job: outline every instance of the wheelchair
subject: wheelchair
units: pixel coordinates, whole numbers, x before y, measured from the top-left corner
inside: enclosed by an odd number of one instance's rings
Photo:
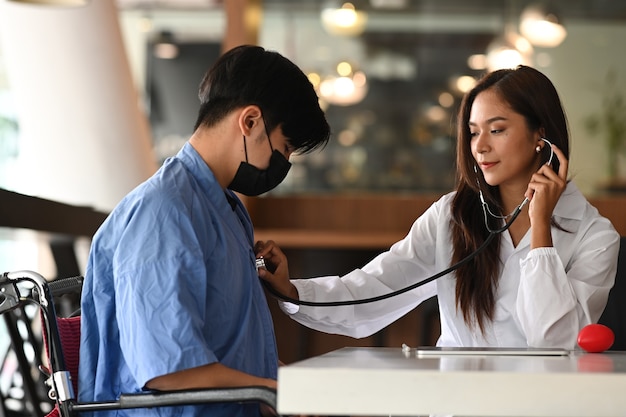
[[[252,402],[263,403],[276,411],[276,390],[261,386],[214,388],[174,391],[149,391],[141,393],[123,394],[118,398],[107,401],[87,402],[78,402],[76,397],[77,387],[80,338],[80,314],[67,317],[58,317],[55,308],[55,298],[68,293],[77,293],[81,291],[83,278],[79,276],[56,280],[49,282],[41,275],[32,271],[4,272],[0,277],[0,314],[34,303],[40,309],[42,336],[48,366],[40,366],[40,370],[45,373],[48,395],[55,406],[46,417],[77,417],[79,412],[161,407],[179,405],[192,405],[223,402],[237,403]]]

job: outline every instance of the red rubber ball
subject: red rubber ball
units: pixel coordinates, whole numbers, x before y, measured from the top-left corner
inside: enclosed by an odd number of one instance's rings
[[[598,353],[603,352],[608,349],[613,345],[615,337],[613,331],[607,326],[600,324],[589,324],[581,329],[578,335],[577,342],[580,347],[587,352],[592,353]]]

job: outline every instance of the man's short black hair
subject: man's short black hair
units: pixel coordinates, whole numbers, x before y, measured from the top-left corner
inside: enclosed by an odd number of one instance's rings
[[[235,109],[250,105],[257,105],[261,109],[268,132],[279,126],[291,145],[297,153],[305,153],[325,145],[330,137],[330,129],[313,86],[304,73],[293,62],[276,52],[267,50],[258,46],[244,45],[233,48],[221,56],[205,75],[200,85],[199,94],[201,104],[194,130],[203,125],[209,127],[214,125]]]

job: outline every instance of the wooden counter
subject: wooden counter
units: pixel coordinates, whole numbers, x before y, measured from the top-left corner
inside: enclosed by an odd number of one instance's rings
[[[413,222],[441,195],[431,194],[399,195],[365,195],[309,195],[282,197],[265,197],[248,199],[247,203],[255,228],[255,237],[259,240],[273,239],[283,247],[300,248],[377,248],[384,249],[406,236]],[[626,236],[626,194],[589,197],[590,202],[597,208],[601,214],[610,219],[620,235]]]
[[[272,239],[282,247],[303,248],[310,248],[377,249],[386,248],[406,235],[414,221],[440,196],[435,194],[413,195],[385,195],[361,194],[359,195],[306,195],[283,197],[267,197],[248,199],[246,203],[255,226],[255,238],[262,240]]]
[[[618,232],[622,236],[626,236],[626,193],[622,194],[608,194],[604,196],[589,197],[590,203],[596,207],[603,216],[607,217],[611,221]]]
[[[404,237],[402,233],[397,231],[387,232],[344,231],[322,230],[294,229],[283,229],[273,228],[271,229],[256,229],[255,234],[255,240],[273,240],[285,247],[303,249],[307,248],[320,249],[360,249],[387,248]]]

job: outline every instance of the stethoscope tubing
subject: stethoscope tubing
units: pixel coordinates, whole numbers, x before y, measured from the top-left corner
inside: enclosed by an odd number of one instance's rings
[[[491,215],[491,212],[479,189],[481,203],[483,211],[485,215],[485,225],[489,233],[486,239],[476,250],[466,257],[448,268],[440,272],[425,279],[403,288],[389,293],[367,298],[354,300],[335,301],[319,302],[295,299],[285,295],[276,290],[266,281],[262,280],[263,284],[270,293],[281,300],[298,305],[320,307],[333,307],[340,306],[357,305],[375,302],[394,297],[412,290],[433,281],[454,271],[474,258],[484,250],[488,246],[495,236],[507,230],[519,215],[525,205],[530,201],[526,197],[515,210],[509,216],[501,216],[500,218],[511,218],[500,229],[493,229],[489,228],[486,209]],[[551,153],[547,163],[551,164],[554,154],[551,142],[545,138],[541,138],[550,148]]]
[[[452,272],[473,259],[485,249],[496,235],[505,231],[510,227],[521,211],[523,205],[520,205],[512,215],[510,220],[501,228],[495,231],[491,231],[485,240],[476,250],[466,257],[448,268],[438,273],[404,288],[385,294],[368,298],[353,300],[335,301],[319,302],[295,299],[276,291],[267,281],[261,280],[269,292],[276,297],[284,301],[298,305],[320,307],[330,307],[365,304],[383,300],[405,293],[435,280]]]

